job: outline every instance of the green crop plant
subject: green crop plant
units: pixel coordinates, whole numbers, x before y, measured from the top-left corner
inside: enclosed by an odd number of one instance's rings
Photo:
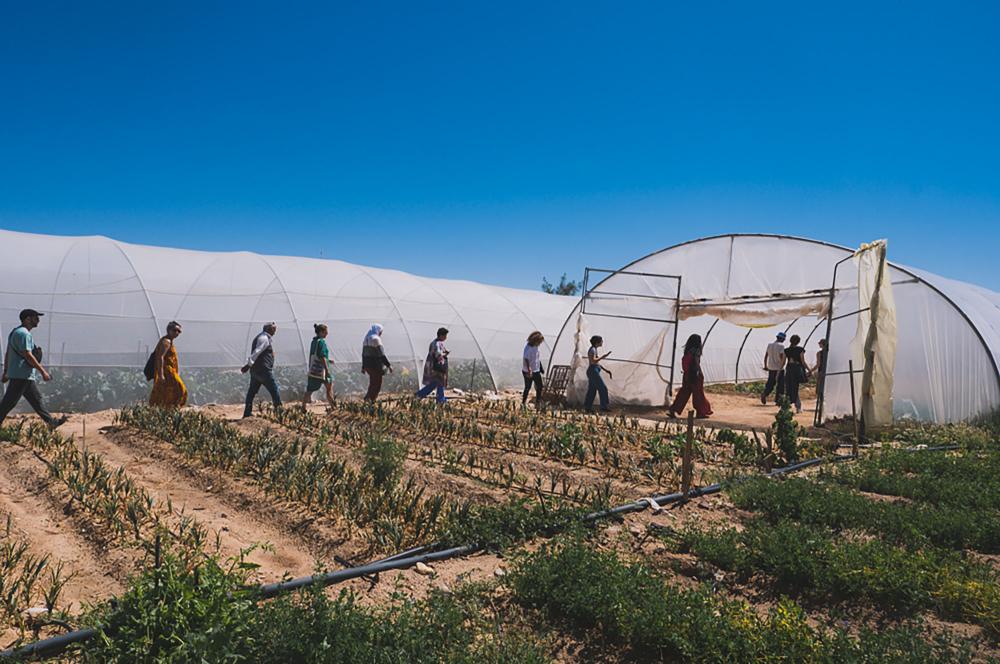
[[[641,563],[628,562],[613,552],[599,551],[577,538],[562,538],[518,559],[508,581],[516,601],[538,612],[556,626],[587,634],[595,632],[624,661],[776,662],[830,663],[877,662],[908,663],[970,661],[969,649],[946,637],[924,642],[919,624],[874,631],[863,629],[856,636],[843,628],[826,629],[811,626],[804,611],[790,600],[781,599],[764,615],[745,602],[720,598],[707,588],[689,589],[673,586],[657,572]]]
[[[781,455],[782,461],[787,465],[799,460],[799,452],[797,442],[799,431],[799,425],[795,422],[790,403],[787,398],[781,398],[780,404],[772,429],[777,450]]]
[[[57,618],[59,598],[65,585],[74,575],[67,573],[63,560],[55,560],[49,555],[40,555],[33,553],[27,540],[15,531],[11,516],[7,515],[5,528],[0,533],[0,625],[17,629],[22,640],[31,626],[27,622],[25,612],[28,608],[38,606],[40,602],[48,611],[50,618]]]
[[[866,601],[893,614],[903,614],[922,609],[933,609],[943,617],[981,624],[994,639],[1000,637],[1000,587],[996,573],[989,565],[973,562],[953,552],[930,546],[919,549],[900,548],[877,539],[858,539],[820,527],[783,520],[774,523],[754,518],[742,528],[705,529],[689,528],[675,535],[678,550],[692,552],[701,559],[734,573],[745,580],[764,573],[779,591],[804,595],[816,602],[849,602]]]
[[[111,468],[101,456],[86,449],[78,448],[73,440],[38,424],[26,427],[18,443],[29,448],[46,466],[50,475],[63,486],[72,502],[80,506],[85,514],[101,526],[94,532],[107,541],[115,541],[139,548],[149,554],[157,537],[169,538],[191,555],[201,555],[207,540],[207,531],[193,519],[179,515],[177,528],[171,530],[170,523],[175,517],[171,506],[159,506],[152,496],[129,476],[123,467]]]
[[[981,511],[964,507],[876,501],[840,486],[817,482],[804,478],[788,478],[778,481],[765,478],[753,478],[727,488],[730,498],[737,507],[758,512],[771,521],[790,519],[840,530],[859,530],[916,548],[929,544],[955,549],[971,548],[986,553],[1000,553],[1000,523],[994,510]]]

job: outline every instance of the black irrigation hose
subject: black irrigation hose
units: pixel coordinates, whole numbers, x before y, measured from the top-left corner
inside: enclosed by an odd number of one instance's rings
[[[272,598],[282,593],[303,588],[316,583],[327,586],[385,571],[408,568],[420,563],[437,562],[478,552],[484,548],[481,544],[472,544],[428,553],[433,545],[415,547],[368,564],[352,568],[263,585],[258,590],[260,599]],[[46,639],[15,649],[0,651],[0,658],[12,659],[45,658],[60,654],[73,644],[85,642],[98,634],[100,628],[89,628]],[[724,485],[718,483],[690,490],[687,494],[679,492],[649,498],[660,507],[670,504],[720,492]],[[583,522],[588,523],[607,517],[642,511],[650,507],[646,499],[605,510],[591,513],[581,518]],[[764,477],[775,477],[831,461],[836,462],[854,459],[852,455],[840,455],[828,458],[814,458],[786,466],[767,473]],[[910,451],[934,451],[955,448],[959,446],[944,446],[932,448],[910,448]],[[732,481],[739,482],[754,476],[749,475]]]

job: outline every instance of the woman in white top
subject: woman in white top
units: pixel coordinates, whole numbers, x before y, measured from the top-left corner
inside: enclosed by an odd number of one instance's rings
[[[525,407],[533,383],[535,389],[536,403],[536,408],[541,409],[542,405],[542,392],[543,388],[541,360],[539,346],[545,340],[541,332],[536,330],[530,334],[523,352],[522,373],[524,380],[524,388],[522,398],[522,407]]]

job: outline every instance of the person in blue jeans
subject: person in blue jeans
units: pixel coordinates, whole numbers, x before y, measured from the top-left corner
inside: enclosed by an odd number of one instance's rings
[[[436,338],[430,344],[423,370],[423,387],[414,395],[420,400],[436,390],[436,402],[443,404],[447,400],[444,393],[448,378],[448,356],[449,352],[445,347],[444,342],[447,338],[449,331],[443,327],[438,329]]]
[[[600,410],[603,414],[609,411],[609,399],[607,387],[601,376],[602,372],[607,373],[609,378],[613,378],[612,372],[601,366],[600,362],[609,356],[611,352],[600,355],[598,349],[604,344],[601,336],[595,335],[590,338],[591,347],[588,351],[588,367],[586,373],[588,380],[588,387],[584,404],[586,412],[592,413],[595,396],[600,395]]]
[[[241,372],[250,374],[250,384],[246,395],[245,404],[244,419],[252,416],[253,401],[262,385],[270,393],[274,407],[279,410],[282,406],[280,394],[273,374],[274,362],[274,354],[272,338],[278,328],[274,322],[269,322],[263,326],[262,332],[256,336],[251,346],[251,354],[248,358],[247,363],[242,367]]]

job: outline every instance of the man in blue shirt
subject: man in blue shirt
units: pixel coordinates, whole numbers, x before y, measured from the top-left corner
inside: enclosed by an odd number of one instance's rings
[[[1,381],[7,384],[7,389],[0,403],[0,425],[23,396],[39,416],[53,429],[63,424],[67,419],[66,415],[56,420],[44,407],[37,386],[37,380],[39,376],[45,381],[51,380],[51,376],[36,357],[36,349],[32,339],[31,330],[38,326],[42,314],[32,309],[25,309],[20,312],[21,325],[13,330],[8,338]]]

